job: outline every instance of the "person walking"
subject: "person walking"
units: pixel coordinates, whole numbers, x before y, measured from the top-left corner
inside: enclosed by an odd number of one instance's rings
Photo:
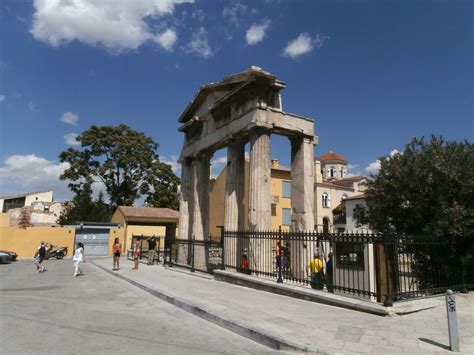
[[[84,275],[82,268],[81,270],[81,265],[84,261],[84,247],[83,243],[79,242],[78,241],[73,257],[74,265],[75,269],[73,277],[77,277],[79,275]]]
[[[122,249],[122,245],[120,243],[119,238],[115,238],[113,246],[113,271],[120,270],[120,258]]]
[[[138,268],[140,252],[140,247],[139,243],[138,238],[135,238],[134,240],[133,251],[134,265],[133,270],[137,270]]]
[[[42,263],[43,263],[44,259],[46,255],[46,246],[44,241],[41,241],[40,245],[35,253],[34,258],[35,258],[36,270],[37,273],[41,273],[45,271],[46,270]]]
[[[318,252],[314,252],[313,259],[308,262],[307,269],[309,275],[310,273],[310,284],[312,289],[322,290],[324,286],[324,266],[322,261]]]
[[[148,265],[153,265],[154,263],[155,255],[156,243],[155,238],[153,235],[148,241]]]

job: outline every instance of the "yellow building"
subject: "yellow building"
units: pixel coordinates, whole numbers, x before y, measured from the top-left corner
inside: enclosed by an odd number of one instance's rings
[[[119,224],[125,231],[125,237],[124,244],[126,249],[131,248],[132,239],[134,235],[141,236],[151,236],[160,237],[160,249],[164,248],[164,236],[176,236],[178,220],[179,220],[179,212],[168,208],[135,207],[129,206],[119,206],[111,218],[111,222]]]
[[[338,229],[334,227],[333,209],[337,207],[345,198],[360,195],[365,189],[365,176],[347,176],[347,161],[339,154],[330,152],[315,160],[315,224],[314,229],[320,231],[336,232],[345,227],[338,224]],[[282,230],[289,230],[291,223],[291,169],[280,165],[278,160],[272,160],[271,175],[272,181],[271,185],[272,203],[271,207],[272,223],[272,229],[276,230],[281,226]],[[210,233],[212,238],[217,240],[221,234],[219,227],[224,225],[226,176],[226,167],[210,184]],[[244,210],[248,209],[249,163],[247,160],[244,166]],[[244,216],[244,228],[248,230],[248,215],[247,212]]]

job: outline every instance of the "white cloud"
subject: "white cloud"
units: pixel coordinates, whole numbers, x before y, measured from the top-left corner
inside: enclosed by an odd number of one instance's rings
[[[171,165],[173,172],[178,176],[180,176],[181,172],[181,165],[178,161],[176,156],[172,155],[170,159],[166,157],[162,156],[160,157],[160,161],[163,163],[170,165]]]
[[[57,163],[35,155],[32,154],[28,155],[12,155],[5,160],[4,165],[0,167],[0,194],[11,194],[52,189],[54,191],[56,198],[63,199],[70,198],[71,194],[67,188],[67,182],[59,180],[59,176],[63,171],[69,167],[68,163]]]
[[[265,22],[260,25],[254,24],[247,30],[246,35],[246,40],[248,45],[253,45],[258,43],[262,41],[266,35],[266,31],[270,25],[270,20],[266,20]]]
[[[79,117],[78,115],[71,112],[66,112],[60,117],[60,121],[64,123],[72,125],[76,125],[78,121]]]
[[[208,42],[207,32],[202,26],[198,32],[193,34],[191,41],[184,50],[188,53],[195,53],[204,58],[209,58],[214,55],[213,51]]]
[[[322,36],[318,34],[313,38],[307,33],[301,33],[297,38],[289,42],[288,43],[283,52],[283,56],[294,58],[310,52],[315,49],[320,49],[324,43],[329,37],[325,36]]]
[[[34,0],[34,7],[33,22],[30,31],[37,40],[45,42],[56,47],[74,40],[80,41],[90,45],[100,45],[115,51],[136,49],[145,42],[155,38],[156,33],[153,33],[146,20],[152,19],[156,20],[164,15],[173,13],[176,4],[191,3],[195,0],[116,0],[112,1],[84,0]]]
[[[224,8],[223,11],[223,17],[231,24],[238,27],[240,25],[241,19],[244,15],[245,14],[248,7],[248,6],[238,2],[233,5],[234,6]]]
[[[211,160],[211,177],[215,178],[216,177],[217,177],[227,164],[227,156],[220,156],[222,157],[218,157]]]
[[[378,173],[380,169],[381,163],[379,159],[377,159],[377,160],[371,163],[366,167],[365,168],[366,173],[375,175],[378,174]],[[402,154],[403,153],[396,149],[393,149],[389,154],[388,158],[394,157],[394,156],[398,154]]]
[[[380,168],[380,160],[377,159],[376,161],[371,163],[364,169],[367,174],[370,174],[375,175],[379,172]]]
[[[156,43],[157,43],[162,46],[165,50],[169,52],[173,50],[172,49],[177,40],[177,34],[174,30],[170,29],[167,29],[166,31],[158,35],[156,35],[154,39]]]
[[[4,102],[6,98],[6,96],[4,95],[0,95],[0,102]]]
[[[78,134],[74,133],[70,133],[65,135],[64,136],[64,137],[66,144],[71,145],[73,146],[80,145],[80,142],[77,141]]]
[[[31,111],[35,111],[35,110],[37,106],[34,102],[30,101],[28,103],[28,107],[30,110]]]

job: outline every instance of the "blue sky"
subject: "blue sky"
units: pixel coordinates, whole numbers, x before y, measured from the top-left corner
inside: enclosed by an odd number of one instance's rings
[[[59,201],[71,197],[64,184],[57,181],[57,177],[65,167],[58,162],[58,154],[72,145],[73,138],[91,125],[116,125],[124,123],[155,138],[161,144],[158,152],[162,159],[174,164],[181,150],[182,138],[177,119],[200,86],[255,65],[273,73],[286,82],[287,87],[282,93],[284,110],[315,119],[320,143],[315,152],[319,155],[331,150],[340,153],[350,161],[352,174],[366,174],[376,167],[376,159],[396,149],[400,150],[415,136],[442,135],[449,139],[473,141],[474,132],[473,113],[473,57],[474,34],[472,17],[474,8],[473,1],[353,1],[280,0],[254,1],[118,0],[114,2],[95,0],[1,0],[0,6],[0,195],[53,188]],[[289,165],[289,144],[286,138],[273,137],[272,156]],[[222,168],[224,151],[215,153],[215,170]]]

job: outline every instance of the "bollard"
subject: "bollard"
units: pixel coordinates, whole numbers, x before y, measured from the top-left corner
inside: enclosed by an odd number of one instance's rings
[[[455,296],[452,290],[447,290],[446,299],[446,304],[448,324],[449,340],[450,346],[450,350],[454,352],[459,352],[460,350],[459,341],[459,337],[457,325],[456,304],[455,300]]]

